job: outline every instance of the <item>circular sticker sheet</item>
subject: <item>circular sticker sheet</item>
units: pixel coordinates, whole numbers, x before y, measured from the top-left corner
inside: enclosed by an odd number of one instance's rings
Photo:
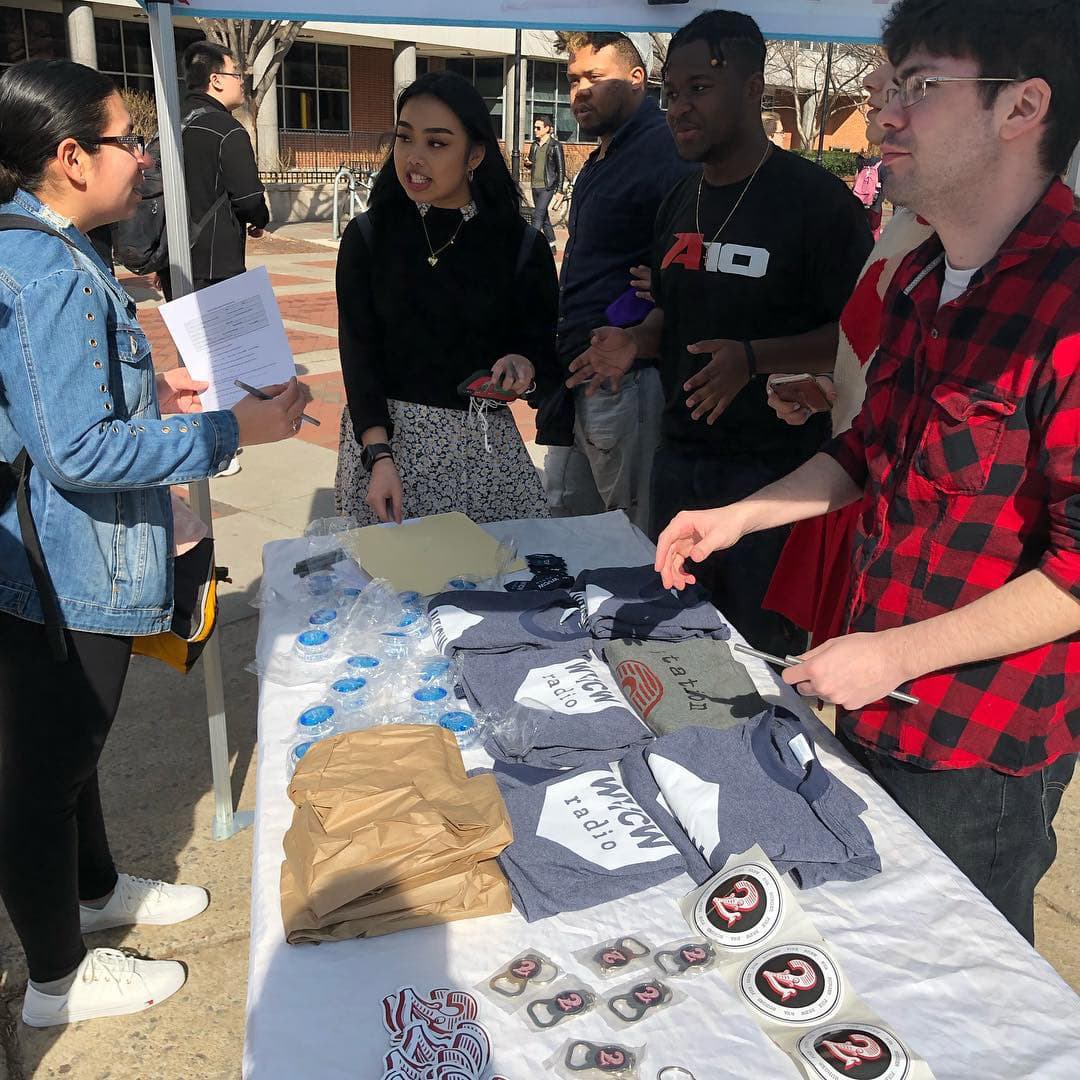
[[[815,1029],[798,1040],[795,1056],[825,1080],[845,1077],[851,1080],[905,1080],[910,1070],[911,1056],[904,1045],[888,1030],[872,1024],[856,1024],[844,1025],[837,1023]]]
[[[771,949],[757,956],[744,968],[739,985],[742,995],[754,1009],[775,1021],[788,1024],[805,1024],[828,1018],[839,1005],[843,993],[839,970],[829,956],[818,947],[801,943],[789,943]]]
[[[694,920],[700,933],[730,949],[745,949],[759,944],[770,936],[780,923],[784,910],[784,894],[773,869],[759,864],[745,864],[736,868],[713,888],[701,895],[694,908]]]

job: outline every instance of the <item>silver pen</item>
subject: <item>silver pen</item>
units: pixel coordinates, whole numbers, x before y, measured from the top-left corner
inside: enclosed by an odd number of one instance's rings
[[[272,396],[257,388],[251,386],[238,379],[233,381],[236,387],[261,400],[271,400]],[[314,426],[321,426],[321,421],[306,414],[301,415],[300,420]]]
[[[783,668],[794,666],[805,662],[791,655],[782,658],[772,654],[753,649],[740,643],[733,643],[732,648],[741,653],[754,657]],[[901,691],[893,691],[885,696],[907,704],[920,705],[919,699]]]

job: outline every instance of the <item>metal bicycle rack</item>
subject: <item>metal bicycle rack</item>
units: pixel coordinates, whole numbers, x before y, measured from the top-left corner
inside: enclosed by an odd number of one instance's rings
[[[346,181],[346,189],[348,193],[349,208],[346,223],[366,208],[367,200],[371,190],[371,178],[366,180],[357,170],[342,164],[335,175],[333,194],[333,239],[340,239],[342,230],[341,221],[341,211],[342,180]]]

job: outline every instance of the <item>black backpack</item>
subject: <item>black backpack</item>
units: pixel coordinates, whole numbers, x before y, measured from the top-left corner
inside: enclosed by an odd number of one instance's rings
[[[160,139],[156,134],[147,145],[146,152],[154,163],[152,168],[145,169],[141,188],[142,198],[134,217],[116,224],[113,242],[114,258],[133,273],[141,275],[159,272],[168,268],[169,260],[162,173],[160,165]],[[205,228],[228,199],[228,193],[223,191],[197,223],[191,221],[189,239],[192,249]],[[212,110],[206,107],[190,112],[181,122],[181,136],[194,119]]]

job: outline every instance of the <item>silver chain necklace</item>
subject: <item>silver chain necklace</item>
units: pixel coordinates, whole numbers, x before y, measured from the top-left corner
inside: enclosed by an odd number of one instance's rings
[[[772,148],[772,143],[766,145],[765,151],[749,178],[734,205],[709,243],[715,243],[738,209],[751,186],[758,172],[764,163]],[[697,233],[704,238],[700,224],[700,208],[704,177],[704,169],[699,181],[695,211],[695,224]]]

